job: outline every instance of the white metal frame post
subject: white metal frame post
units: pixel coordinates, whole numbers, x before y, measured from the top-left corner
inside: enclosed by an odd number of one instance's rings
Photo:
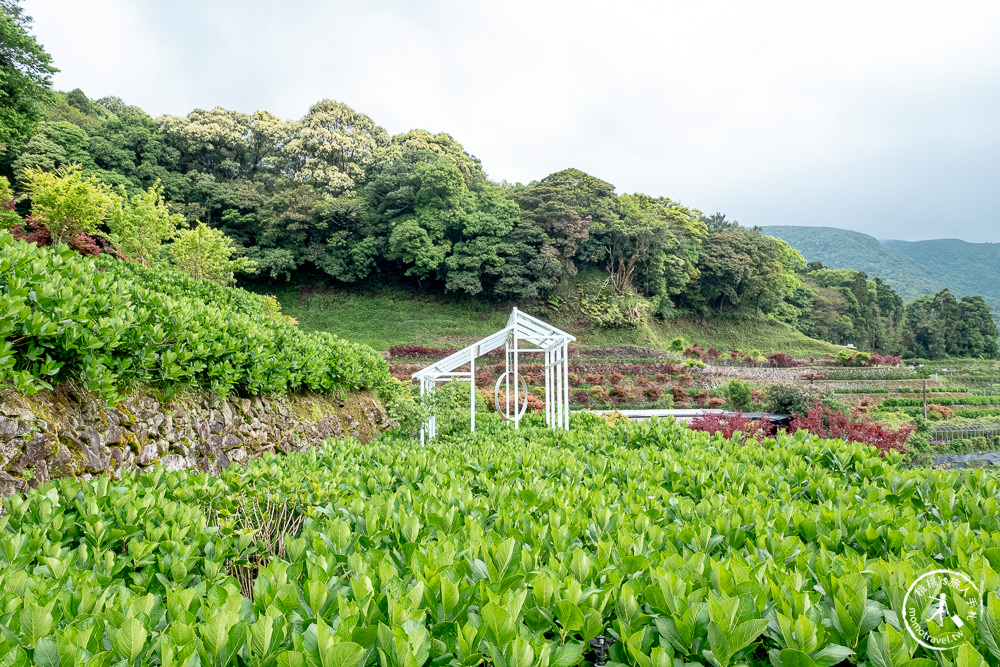
[[[564,421],[563,428],[567,430],[569,429],[569,399],[568,362],[568,342],[564,339],[562,347],[563,347],[563,370],[564,380],[563,384],[564,394]]]
[[[520,403],[518,394],[520,388],[518,368],[518,340],[516,326],[513,335],[513,363],[514,397],[514,422],[515,430],[519,430],[520,414]]]
[[[470,431],[474,433],[476,424],[475,402],[476,394],[476,384],[475,361],[477,355],[474,353],[470,360]]]

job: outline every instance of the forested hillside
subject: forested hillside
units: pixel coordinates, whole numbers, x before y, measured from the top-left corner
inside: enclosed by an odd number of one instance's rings
[[[852,268],[880,278],[891,285],[905,299],[912,300],[922,296],[935,294],[946,287],[958,297],[969,295],[981,295],[995,314],[1000,310],[1000,274],[996,269],[1000,264],[1000,244],[984,243],[970,243],[956,239],[939,239],[913,242],[894,240],[881,241],[860,232],[824,227],[784,226],[765,226],[762,231],[786,241],[809,261],[818,261],[831,268]]]
[[[575,169],[566,169],[525,185],[491,181],[476,158],[448,134],[414,130],[392,137],[369,117],[337,101],[321,100],[301,120],[285,121],[263,111],[249,114],[218,108],[156,119],[114,97],[93,101],[78,90],[54,95],[35,131],[16,151],[7,151],[4,166],[14,184],[5,197],[16,237],[42,244],[65,241],[87,254],[111,251],[146,263],[166,261],[201,278],[271,283],[312,283],[346,287],[386,281],[446,298],[545,304],[575,321],[606,328],[633,327],[650,320],[742,314],[769,317],[818,339],[881,353],[938,356],[949,354],[989,355],[996,354],[996,331],[977,319],[959,325],[947,318],[982,313],[979,303],[907,310],[901,297],[886,283],[852,271],[833,271],[810,264],[785,241],[660,196],[616,193],[612,184]],[[107,200],[84,227],[76,223],[64,229],[46,212],[51,192],[82,187],[93,202]],[[931,339],[936,330],[954,331],[952,342]],[[215,260],[200,258],[198,248],[215,246]]]
[[[981,301],[952,305],[943,294],[937,306],[907,308],[893,288],[866,275],[807,266],[803,256],[783,240],[741,226],[721,213],[710,215],[656,193],[617,193],[612,183],[570,167],[523,185],[489,179],[479,160],[450,134],[416,129],[393,136],[366,114],[332,98],[318,101],[298,120],[281,119],[266,111],[247,113],[217,107],[156,118],[116,97],[91,100],[79,88],[63,94],[47,91],[52,67],[44,50],[26,33],[27,19],[19,9],[6,20],[4,29],[22,40],[12,43],[14,58],[6,96],[23,98],[0,150],[0,224],[18,239],[42,245],[66,244],[83,254],[109,253],[147,265],[168,263],[198,279],[263,284],[268,291],[288,282],[346,289],[390,280],[394,286],[447,299],[474,299],[500,307],[511,302],[546,307],[582,327],[620,328],[679,318],[768,317],[816,338],[882,353],[996,355],[998,333]],[[938,328],[952,332],[948,341],[929,339],[925,331]],[[953,321],[960,313],[972,320]]]

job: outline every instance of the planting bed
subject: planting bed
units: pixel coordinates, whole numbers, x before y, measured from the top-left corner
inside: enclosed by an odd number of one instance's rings
[[[899,470],[897,454],[881,459],[871,448],[797,435],[742,445],[664,421],[611,427],[595,417],[577,419],[575,432],[553,432],[526,424],[519,432],[485,421],[474,436],[443,437],[420,449],[409,439],[391,434],[365,446],[348,439],[308,453],[266,459],[213,476],[176,472],[83,483],[65,479],[6,502],[0,527],[0,654],[3,665],[52,664],[308,665],[410,667],[429,665],[567,667],[598,660],[590,642],[602,636],[615,640],[606,659],[619,666],[658,667],[689,665],[935,665],[936,654],[915,645],[901,625],[904,594],[916,576],[947,567],[968,573],[986,595],[983,614],[959,629],[970,642],[957,652],[959,666],[1000,661],[1000,485],[988,473]]]

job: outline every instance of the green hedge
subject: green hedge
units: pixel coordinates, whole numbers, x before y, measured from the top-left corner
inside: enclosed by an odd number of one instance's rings
[[[877,386],[873,387],[837,387],[833,389],[834,393],[841,394],[879,394],[898,393],[902,394],[911,393],[919,394],[923,392],[922,388],[904,387],[884,387]],[[929,393],[968,393],[970,388],[964,387],[931,387],[926,390]]]
[[[16,240],[0,231],[0,384],[29,394],[60,381],[73,380],[111,400],[121,397],[121,388],[137,382],[161,387],[168,393],[183,383],[221,394],[255,395],[309,390],[325,393],[381,387],[389,378],[388,363],[370,347],[345,341],[327,333],[303,333],[290,319],[263,313],[264,304],[240,293],[213,302],[211,295],[224,287],[190,284],[171,270],[155,270],[83,257],[64,247],[42,247]],[[156,283],[156,291],[143,286]]]
[[[150,269],[137,262],[121,261],[105,253],[95,260],[100,270],[111,271],[120,277],[153,291],[170,295],[182,294],[221,307],[250,315],[274,316],[281,310],[276,299],[238,288],[228,287],[212,281],[196,279],[180,271],[167,267]]]
[[[945,406],[962,405],[976,406],[974,405],[1000,405],[1000,396],[968,396],[966,397],[936,397],[928,400],[927,402]],[[922,398],[887,398],[881,404],[886,407],[907,407],[922,406]]]

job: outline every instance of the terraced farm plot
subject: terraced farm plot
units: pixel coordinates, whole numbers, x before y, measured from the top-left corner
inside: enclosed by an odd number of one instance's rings
[[[743,446],[662,421],[612,427],[599,418],[577,418],[575,431],[560,434],[526,424],[520,431],[485,422],[474,436],[445,436],[420,449],[408,438],[390,434],[366,446],[348,439],[306,454],[267,458],[214,476],[159,472],[139,478],[54,481],[27,497],[5,500],[0,533],[0,665],[55,664],[310,665],[406,667],[491,664],[503,667],[570,667],[597,659],[589,643],[600,636],[617,639],[607,658],[617,666],[674,667],[689,665],[939,665],[935,654],[917,645],[901,625],[903,599],[910,582],[926,571],[945,568],[966,572],[987,597],[982,618],[957,629],[968,639],[957,665],[1000,660],[1000,484],[988,472],[903,471],[865,446],[812,439],[803,434]]]

